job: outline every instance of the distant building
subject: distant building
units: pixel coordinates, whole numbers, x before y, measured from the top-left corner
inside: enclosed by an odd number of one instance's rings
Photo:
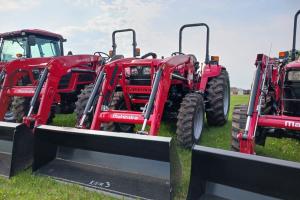
[[[243,93],[245,95],[250,95],[251,90],[244,90]]]
[[[231,95],[249,95],[250,94],[250,90],[245,90],[240,88],[234,87],[232,87],[231,90]]]

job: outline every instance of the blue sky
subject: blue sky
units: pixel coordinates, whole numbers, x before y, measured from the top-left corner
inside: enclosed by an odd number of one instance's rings
[[[231,85],[244,88],[250,88],[253,73],[255,68],[253,64],[257,53],[269,54],[271,46],[271,56],[276,56],[280,50],[290,50],[292,41],[292,31],[293,17],[296,11],[300,9],[300,0],[188,0],[184,1],[174,0],[111,0],[53,0],[49,1],[43,0],[0,0],[0,16],[1,20],[0,33],[25,28],[38,28],[53,31],[63,35],[69,40],[65,45],[66,51],[71,50],[76,54],[91,53],[95,51],[103,51],[108,52],[111,48],[111,32],[116,29],[133,28],[137,30],[137,41],[142,53],[155,52],[160,56],[168,56],[173,52],[178,50],[178,31],[181,25],[188,23],[205,22],[211,27],[210,55],[220,55],[220,63],[228,68],[231,80]],[[204,60],[204,52],[205,38],[204,31],[196,28],[184,31],[183,46],[184,52],[195,54],[200,61]],[[131,52],[130,35],[125,34],[118,37],[118,52],[129,56]],[[298,47],[300,47],[300,37],[299,42]]]

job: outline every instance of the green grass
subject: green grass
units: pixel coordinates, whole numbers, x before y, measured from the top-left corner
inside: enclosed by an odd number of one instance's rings
[[[0,177],[0,200],[13,200],[17,199],[36,200],[74,199],[78,200],[83,199],[114,199],[112,198],[99,193],[86,190],[78,186],[74,185],[59,183],[49,178],[34,176],[30,174],[30,169],[29,169],[8,180]],[[268,138],[265,147],[257,147],[256,150],[257,154],[265,156],[300,162],[300,142],[289,139],[278,139]],[[206,146],[214,147],[229,150],[230,144],[231,114],[228,123],[222,127],[209,127],[205,124],[204,132],[200,144]],[[190,158],[191,154],[189,150],[186,150],[179,147],[178,150],[182,166],[182,171],[183,175],[181,184],[178,189],[175,199],[185,199],[189,183],[190,167],[191,163]],[[58,115],[54,120],[54,125],[61,126],[74,126],[75,122],[75,117],[72,113],[71,115]],[[168,124],[162,123],[160,130],[160,135],[165,136],[175,136],[175,123]],[[246,104],[248,100],[248,96],[234,96],[231,100],[231,111],[232,112],[233,105],[245,103]]]

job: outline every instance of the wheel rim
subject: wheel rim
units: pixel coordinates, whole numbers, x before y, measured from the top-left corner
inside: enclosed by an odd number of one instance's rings
[[[223,107],[224,115],[226,116],[228,112],[229,106],[229,91],[228,93],[229,89],[229,87],[227,84],[224,88],[223,103]]]
[[[203,123],[203,113],[201,109],[200,108],[200,107],[196,110],[193,122],[193,133],[195,140],[198,140],[200,137],[202,133]]]
[[[12,111],[8,111],[5,113],[4,120],[5,121],[10,122],[14,122],[16,120],[13,112]]]

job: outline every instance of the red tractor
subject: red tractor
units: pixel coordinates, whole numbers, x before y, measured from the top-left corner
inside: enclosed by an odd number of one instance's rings
[[[271,58],[262,54],[257,54],[256,65],[256,72],[252,86],[250,98],[248,106],[246,105],[239,105],[234,108],[232,124],[232,148],[237,151],[250,154],[255,154],[255,144],[264,145],[265,143],[266,137],[275,137],[279,138],[284,137],[300,139],[299,130],[300,132],[300,106],[299,102],[300,96],[300,71],[299,52],[295,50],[296,44],[296,39],[297,19],[300,12],[299,10],[294,17],[293,46],[291,52],[281,52],[278,58]]]
[[[211,125],[222,125],[227,121],[230,101],[230,90],[228,73],[224,67],[218,64],[218,57],[212,56],[212,60],[209,60],[209,27],[205,24],[201,23],[199,24],[190,24],[182,26],[180,30],[179,41],[179,52],[172,53],[172,56],[165,59],[158,59],[156,54],[151,52],[146,54],[139,59],[135,58],[122,59],[106,64],[96,80],[95,84],[86,88],[79,97],[77,104],[77,112],[79,127],[84,127],[98,130],[106,124],[105,130],[127,132],[134,132],[134,124],[142,124],[142,129],[137,133],[149,135],[158,135],[160,125],[163,114],[169,117],[178,116],[177,129],[178,140],[184,147],[190,147],[199,141],[202,132],[204,121],[204,115],[206,111],[207,122]],[[199,63],[194,55],[186,55],[182,53],[182,31],[187,27],[193,27],[196,26],[204,26],[207,30],[207,36],[205,66],[200,68]],[[146,125],[150,125],[150,130],[146,131]]]
[[[232,149],[239,152],[228,151],[195,145],[192,150],[192,163],[188,196],[187,200],[202,199],[258,199],[263,200],[278,199],[297,200],[300,196],[299,184],[300,176],[300,163],[259,156],[250,154],[255,154],[255,144],[264,145],[267,137],[284,137],[300,139],[300,70],[299,51],[296,51],[296,37],[297,19],[300,13],[300,9],[295,16],[294,23],[293,46],[291,52],[281,52],[278,58],[271,58],[262,54],[258,54],[255,63],[256,67],[256,71],[252,85],[250,99],[248,105],[238,105],[234,107],[232,119],[232,138],[231,145]]]
[[[158,137],[159,129],[163,115],[170,117],[178,115],[177,132],[179,142],[184,146],[189,148],[199,141],[203,129],[205,111],[209,125],[222,125],[227,121],[229,108],[230,96],[229,78],[226,69],[218,63],[218,57],[209,58],[209,28],[206,23],[183,25],[179,33],[179,52],[173,53],[170,57],[159,59],[155,53],[151,52],[144,55],[139,58],[128,58],[112,60],[104,65],[99,72],[95,83],[86,87],[79,96],[76,104],[77,128],[66,128],[46,126],[41,126],[36,129],[35,136],[35,145],[33,169],[34,173],[50,176],[56,179],[79,184],[89,187],[136,198],[149,199],[170,199],[174,191],[175,183],[180,180],[180,166],[174,143],[171,138]],[[205,27],[207,31],[205,66],[201,68],[195,56],[182,54],[182,32],[185,28],[197,26]],[[141,129],[134,134],[135,124],[141,124]]]
[[[40,65],[39,67],[35,66],[29,66],[23,65],[16,74],[18,69],[8,65],[17,60],[21,60],[33,58],[35,63],[42,63],[48,61],[52,58],[62,56],[64,55],[63,44],[66,40],[61,35],[41,30],[34,29],[32,30],[27,29],[23,30],[5,33],[0,34],[1,41],[0,56],[0,70],[1,68],[0,81],[2,85],[6,71],[1,69],[8,67],[11,71],[12,69],[13,75],[22,76],[15,79],[18,86],[35,85],[37,82],[41,71],[45,66]],[[70,81],[71,75],[70,73],[64,75],[60,81],[60,89],[65,89],[61,93],[59,105],[59,109],[61,113],[73,113],[75,106],[75,102],[77,99],[78,92],[87,84],[91,83],[96,75],[78,75],[72,76],[73,80]],[[25,111],[19,109],[20,104],[28,104],[30,99],[28,98],[20,97],[20,95],[15,95],[17,96],[12,98],[12,102],[9,109],[4,118],[5,121],[16,122],[21,122],[24,114],[28,109],[28,105],[24,107]],[[72,85],[76,78],[80,76],[78,84],[75,89]],[[70,86],[74,88],[71,90]],[[38,58],[44,58],[39,60]],[[19,65],[18,63],[13,65]],[[51,115],[52,118],[55,115]]]
[[[19,122],[15,123],[0,122],[0,173],[5,176],[9,177],[15,174],[18,170],[23,169],[31,165],[32,161],[33,139],[32,129],[41,124],[45,124],[50,123],[54,116],[58,104],[62,113],[73,112],[78,95],[83,87],[93,82],[96,76],[96,71],[101,66],[102,58],[95,55],[77,55],[63,56],[63,49],[62,44],[65,40],[59,35],[44,31],[36,30],[24,30],[16,32],[2,34],[1,60],[3,65],[0,76],[1,89],[0,90],[0,121]]]
[[[66,40],[61,35],[46,31],[42,30],[34,29],[26,29],[22,30],[4,33],[0,33],[1,43],[0,53],[1,67],[11,61],[22,58],[34,58],[49,57],[62,56],[64,55],[63,44]]]

